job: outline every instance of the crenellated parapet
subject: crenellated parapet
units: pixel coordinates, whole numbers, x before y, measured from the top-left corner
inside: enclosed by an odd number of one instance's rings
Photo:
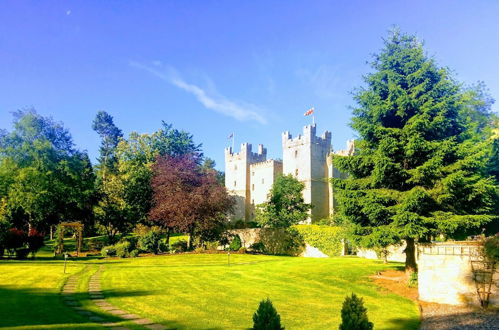
[[[323,146],[329,147],[331,144],[331,132],[326,131],[320,136],[316,136],[316,124],[311,124],[313,125],[308,125],[303,128],[303,134],[293,138],[289,131],[282,132],[282,143],[283,147],[292,147],[301,145],[306,144],[317,144]]]
[[[267,149],[263,147],[263,145],[259,143],[257,152],[252,152],[252,144],[248,143],[242,143],[240,147],[240,152],[236,153],[232,150],[232,147],[225,148],[225,157],[226,161],[242,160],[246,160],[250,163],[265,161],[267,156]]]

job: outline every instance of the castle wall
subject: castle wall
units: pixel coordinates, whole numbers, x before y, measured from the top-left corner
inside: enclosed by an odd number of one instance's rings
[[[283,174],[290,174],[294,176],[306,186],[303,192],[304,201],[313,205],[308,223],[322,219],[329,216],[329,196],[327,158],[331,150],[331,136],[330,132],[326,132],[320,137],[316,137],[316,125],[309,125],[304,127],[303,134],[294,138],[287,132],[283,133],[282,137],[283,155]]]
[[[251,206],[250,202],[251,198],[250,193],[250,166],[252,163],[261,162],[266,160],[266,149],[260,144],[257,153],[252,152],[252,145],[247,143],[242,143],[240,153],[234,153],[231,148],[225,148],[225,185],[230,194],[236,197],[236,204],[234,213],[232,217],[233,220],[249,220],[251,215]]]
[[[254,219],[254,211],[256,206],[267,201],[270,190],[278,175],[282,174],[283,166],[282,161],[272,160],[268,160],[264,162],[255,163],[250,165],[250,185],[251,207],[251,219]]]

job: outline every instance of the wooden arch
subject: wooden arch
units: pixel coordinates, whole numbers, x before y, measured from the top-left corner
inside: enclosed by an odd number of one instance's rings
[[[59,233],[57,239],[57,246],[55,252],[56,255],[61,255],[64,251],[64,233],[66,228],[71,228],[76,230],[76,254],[78,257],[81,251],[83,237],[83,233],[84,225],[79,222],[63,222],[58,225],[58,229]]]

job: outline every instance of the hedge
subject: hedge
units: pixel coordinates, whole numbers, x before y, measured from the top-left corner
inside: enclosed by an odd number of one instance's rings
[[[291,227],[295,228],[299,232],[306,243],[318,249],[324,253],[329,256],[340,256],[342,251],[343,246],[342,241],[345,237],[345,233],[343,228],[323,225],[296,225]]]

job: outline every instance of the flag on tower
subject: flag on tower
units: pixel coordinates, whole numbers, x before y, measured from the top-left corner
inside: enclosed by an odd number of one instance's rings
[[[234,134],[235,133],[231,133],[228,137],[228,139],[229,139],[233,138]]]
[[[304,113],[304,116],[308,116],[313,114],[314,112],[314,107],[311,108]]]

